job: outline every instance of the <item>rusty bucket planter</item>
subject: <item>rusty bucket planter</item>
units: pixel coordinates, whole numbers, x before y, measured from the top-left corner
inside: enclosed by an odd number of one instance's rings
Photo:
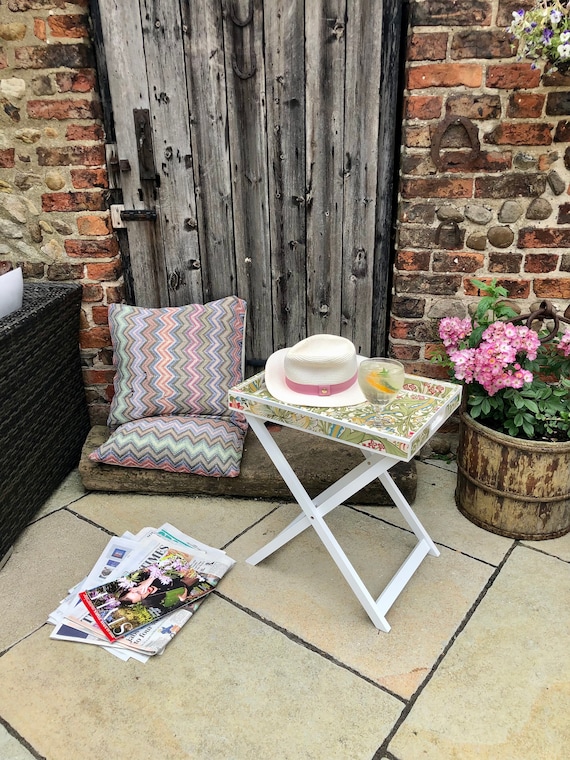
[[[538,540],[557,538],[570,532],[570,442],[549,443],[524,440],[494,431],[475,421],[464,410],[461,414],[458,456],[458,476],[455,498],[459,511],[476,525],[489,531],[515,539]]]

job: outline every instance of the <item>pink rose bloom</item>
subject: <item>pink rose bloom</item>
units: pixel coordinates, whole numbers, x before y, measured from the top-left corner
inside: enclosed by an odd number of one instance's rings
[[[570,358],[570,330],[567,330],[561,338],[558,344],[558,349],[565,357]]]
[[[464,380],[468,383],[472,382],[474,378],[474,374],[476,370],[476,349],[464,349],[450,352],[449,356],[454,365],[454,371],[456,379],[460,380]]]
[[[439,334],[446,348],[453,350],[457,349],[459,342],[471,334],[472,330],[471,320],[468,318],[462,320],[456,317],[446,317],[441,320],[439,324]]]

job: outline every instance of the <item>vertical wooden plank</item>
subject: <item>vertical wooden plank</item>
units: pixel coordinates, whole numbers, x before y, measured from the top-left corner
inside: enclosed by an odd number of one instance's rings
[[[382,0],[349,0],[346,29],[346,65],[344,143],[345,168],[344,175],[343,270],[342,281],[342,320],[341,333],[354,342],[358,352],[370,356],[371,343],[376,205],[380,75],[382,32]]]
[[[99,0],[88,0],[89,15],[92,31],[92,41],[96,57],[98,88],[100,98],[101,98],[103,126],[107,144],[116,143],[115,127],[112,112],[112,106],[111,95],[109,85],[109,75],[105,51],[101,20],[101,9]]]
[[[312,334],[323,332],[340,334],[341,326],[342,228],[343,206],[343,151],[345,44],[345,0],[324,0],[320,2],[307,2],[305,9],[306,20],[305,47],[306,69],[306,100],[307,252],[307,333]]]
[[[202,302],[202,282],[197,227],[197,218],[192,165],[192,157],[186,79],[181,75],[185,64],[183,28],[179,0],[142,0],[142,27],[150,100],[156,167],[160,180],[156,204],[162,225],[161,231],[170,306]]]
[[[154,208],[154,183],[139,180],[138,159],[133,117],[133,109],[149,108],[148,84],[144,67],[144,54],[139,6],[138,0],[99,0],[102,30],[109,74],[109,84],[113,106],[115,126],[120,159],[128,161],[131,170],[122,172],[121,183],[125,207],[133,209]],[[156,222],[127,222],[129,236],[130,254],[136,304],[146,306],[158,306],[167,302],[166,279],[160,252],[160,220]],[[135,81],[130,75],[134,70],[139,75]]]
[[[265,84],[265,71],[263,49],[263,12],[261,0],[225,0],[224,35],[228,116],[237,283],[237,293],[248,302],[248,330],[246,340],[246,356],[254,361],[266,359],[272,351],[272,321],[267,153]]]
[[[267,104],[267,130],[269,165],[269,184],[271,255],[273,306],[273,337],[275,350],[293,345],[306,336],[306,299],[307,287],[306,264],[305,189],[305,129],[304,0],[270,0],[265,2],[264,12]]]
[[[121,204],[123,198],[120,186],[120,173],[117,166],[111,164],[109,159],[116,159],[117,153],[116,136],[108,72],[101,21],[101,12],[98,0],[89,0],[89,12],[92,30],[92,40],[95,51],[99,94],[101,99],[103,125],[106,142],[106,154],[109,185],[107,196],[109,205],[114,204]],[[128,237],[127,229],[115,229],[115,235],[119,244],[123,281],[124,298],[125,302],[132,305],[135,301]]]
[[[404,15],[408,6],[394,0],[383,4],[382,57],[381,65],[379,145],[378,152],[378,184],[376,214],[376,240],[374,262],[374,299],[372,319],[372,353],[379,356],[386,355],[387,345],[387,329],[395,223],[394,215],[401,120],[401,107],[399,99],[402,92],[401,73],[401,51],[403,31],[406,27]]]
[[[192,149],[199,240],[201,257],[204,301],[215,299],[237,293],[232,209],[224,53],[221,4],[219,0],[194,0],[181,3],[183,22],[187,29],[186,60],[186,72],[189,101]]]

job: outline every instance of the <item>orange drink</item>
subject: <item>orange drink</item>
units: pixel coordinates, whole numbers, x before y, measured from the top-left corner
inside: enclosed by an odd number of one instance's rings
[[[364,360],[360,363],[358,371],[358,383],[366,399],[373,404],[383,406],[393,399],[403,386],[404,380],[404,367],[402,363],[393,359],[379,357]]]

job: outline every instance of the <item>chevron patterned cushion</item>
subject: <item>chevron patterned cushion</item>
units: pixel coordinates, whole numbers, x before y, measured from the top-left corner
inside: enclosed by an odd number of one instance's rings
[[[107,441],[88,456],[91,460],[108,464],[149,469],[158,469],[175,472],[217,477],[234,477],[239,475],[243,446],[247,425],[243,417],[237,413],[229,417],[193,417],[173,416],[151,417],[123,424],[113,432]]]
[[[167,415],[201,415],[228,416],[227,395],[228,389],[242,380],[244,333],[246,303],[234,295],[210,303],[161,308],[146,308],[112,303],[109,308],[109,324],[114,353],[116,372],[114,383],[115,392],[108,417],[108,426],[113,429],[125,423],[143,418]]]

